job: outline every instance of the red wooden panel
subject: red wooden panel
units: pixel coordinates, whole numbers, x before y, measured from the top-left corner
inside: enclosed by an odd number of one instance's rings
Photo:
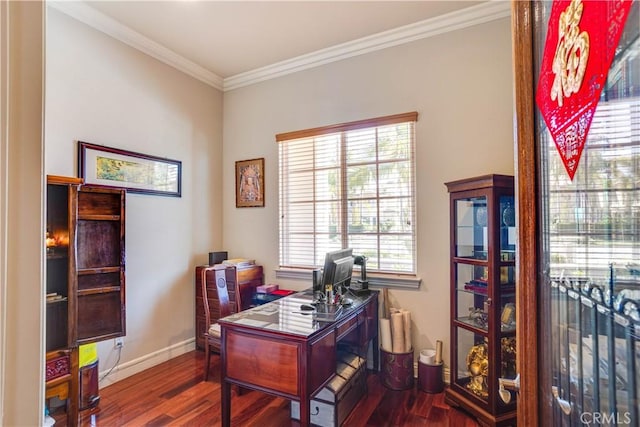
[[[296,396],[299,392],[299,345],[288,342],[269,339],[242,334],[228,329],[226,337],[226,356],[224,360],[226,364],[226,373],[228,378],[248,383],[271,390]]]

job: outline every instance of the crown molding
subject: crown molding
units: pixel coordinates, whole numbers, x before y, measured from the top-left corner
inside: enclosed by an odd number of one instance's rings
[[[492,0],[485,3],[383,32],[341,44],[253,70],[228,77],[224,79],[224,91],[228,91],[326,64],[375,51],[458,30],[511,16],[511,3],[503,0]]]
[[[102,13],[82,2],[76,1],[46,1],[47,5],[52,7],[91,27],[108,35],[158,60],[187,74],[219,90],[223,90],[223,79],[214,73],[172,51]]]
[[[511,5],[509,1],[501,0],[491,0],[478,5],[348,42],[225,78],[225,79],[211,72],[85,4],[77,1],[46,1],[48,5],[118,40],[219,90],[228,91],[348,58],[477,25],[510,16],[511,12]]]

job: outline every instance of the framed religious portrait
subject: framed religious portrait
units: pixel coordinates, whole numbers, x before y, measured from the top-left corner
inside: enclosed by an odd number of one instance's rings
[[[259,158],[250,160],[236,161],[235,165],[236,177],[236,207],[264,207],[264,158]]]

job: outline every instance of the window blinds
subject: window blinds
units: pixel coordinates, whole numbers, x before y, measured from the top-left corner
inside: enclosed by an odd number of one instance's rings
[[[279,144],[280,265],[284,267],[303,268],[314,268],[322,265],[326,252],[342,248],[352,248],[355,254],[368,256],[367,271],[414,274],[416,269],[415,190],[415,123],[418,114],[414,112],[276,135]]]

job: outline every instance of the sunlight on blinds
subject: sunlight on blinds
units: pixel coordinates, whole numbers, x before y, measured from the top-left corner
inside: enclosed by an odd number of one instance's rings
[[[283,139],[279,145],[280,165],[280,266],[310,268],[321,266],[327,251],[350,247],[355,253],[368,256],[368,269],[374,271],[415,274],[415,217],[414,120],[378,126],[372,126],[345,130],[291,139]]]

